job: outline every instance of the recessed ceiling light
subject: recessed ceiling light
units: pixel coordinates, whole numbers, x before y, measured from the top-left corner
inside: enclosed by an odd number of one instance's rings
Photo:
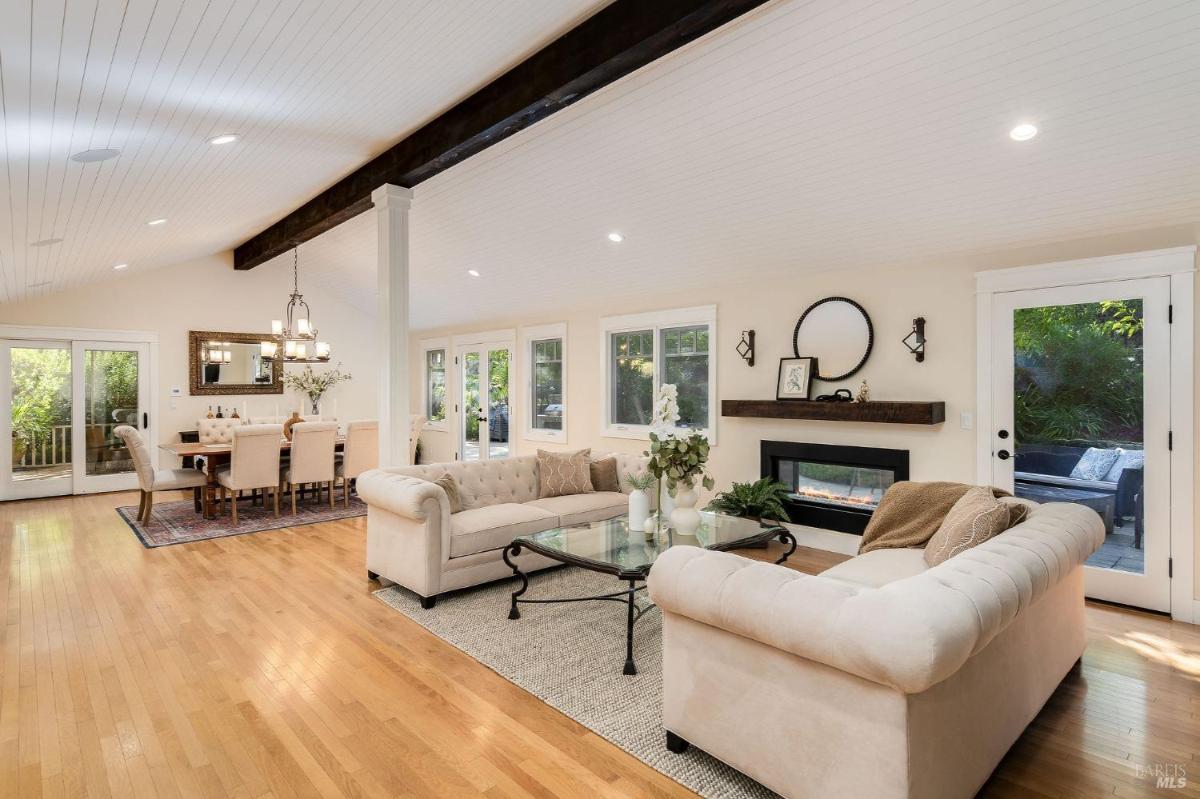
[[[156,226],[164,224],[167,222],[167,218],[159,218],[151,220],[146,224],[152,226]]]
[[[30,289],[45,287],[50,285],[54,282],[49,280],[31,284],[27,285]]]
[[[614,243],[618,243],[622,242],[624,238],[622,234],[614,231],[608,234],[607,238]]]
[[[1010,132],[1010,138],[1017,141],[1026,141],[1035,137],[1038,132],[1038,128],[1034,125],[1030,123],[1022,123],[1013,128]]]
[[[120,151],[116,149],[105,148],[101,149],[92,149],[79,152],[70,156],[71,160],[81,163],[93,163],[105,161],[115,158],[120,155]]]
[[[235,134],[222,134],[209,139],[208,143],[212,145],[221,145],[231,143],[237,140],[238,136]]]
[[[467,272],[470,276],[475,277],[480,277],[480,271],[473,269],[468,269]]]
[[[30,247],[45,247],[61,243],[64,240],[61,238],[48,238],[30,243]]]
[[[125,269],[130,265],[127,263],[123,263],[112,266],[114,270],[121,270]]]

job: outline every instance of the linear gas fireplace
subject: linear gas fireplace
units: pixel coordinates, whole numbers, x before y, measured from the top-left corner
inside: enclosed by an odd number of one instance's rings
[[[786,485],[790,491],[785,506],[792,523],[856,534],[862,533],[885,490],[895,482],[909,479],[909,453],[904,450],[773,441],[761,441],[761,476],[773,478]]]

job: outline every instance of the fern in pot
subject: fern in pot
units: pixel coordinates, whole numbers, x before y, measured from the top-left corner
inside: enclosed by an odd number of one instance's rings
[[[784,484],[767,477],[748,483],[733,483],[730,489],[717,494],[705,509],[727,515],[765,520],[788,521],[784,502],[789,491]]]
[[[625,478],[631,489],[628,500],[628,526],[630,530],[641,532],[645,530],[647,521],[650,515],[650,502],[648,490],[654,486],[655,481],[654,476],[647,472],[638,472],[636,473],[626,473]]]

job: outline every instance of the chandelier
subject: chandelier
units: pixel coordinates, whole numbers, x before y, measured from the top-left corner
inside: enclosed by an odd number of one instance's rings
[[[273,341],[261,341],[261,356],[268,361],[281,356],[284,363],[320,363],[329,361],[331,356],[330,344],[318,340],[318,331],[312,324],[310,308],[298,291],[298,248],[293,248],[293,288],[287,306],[285,320],[273,320],[271,324]]]

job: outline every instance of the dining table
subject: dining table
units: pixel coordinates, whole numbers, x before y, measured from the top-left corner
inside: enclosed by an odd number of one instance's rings
[[[200,508],[205,518],[211,519],[216,517],[216,500],[218,484],[216,477],[219,468],[230,463],[232,452],[232,445],[227,443],[222,444],[189,442],[160,443],[160,448],[182,458],[188,457],[205,459],[206,480],[201,492]],[[292,441],[281,437],[281,455],[290,452]],[[335,451],[339,452],[344,449],[345,437],[340,435],[336,438]]]

